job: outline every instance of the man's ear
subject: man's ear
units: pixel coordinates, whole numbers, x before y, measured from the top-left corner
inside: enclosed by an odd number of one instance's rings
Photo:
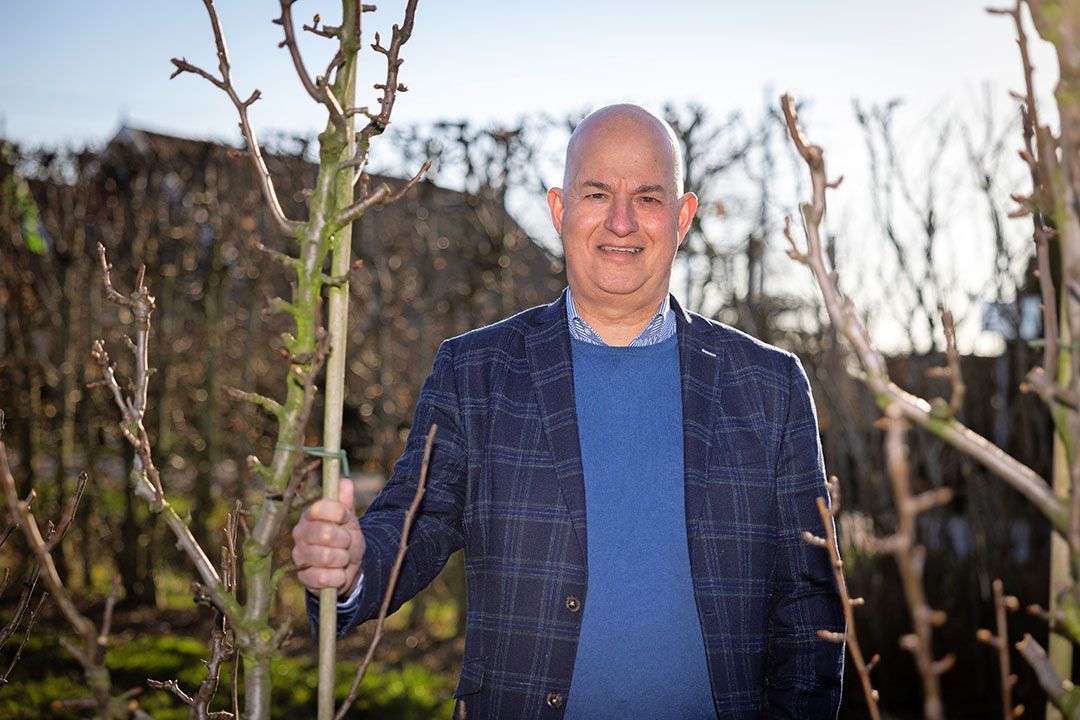
[[[688,231],[698,206],[698,200],[696,196],[693,192],[686,192],[680,199],[680,207],[678,216],[679,226],[679,242],[680,245]]]
[[[563,201],[563,189],[556,187],[552,187],[547,194],[547,201],[553,226],[557,233],[561,236],[564,206]]]

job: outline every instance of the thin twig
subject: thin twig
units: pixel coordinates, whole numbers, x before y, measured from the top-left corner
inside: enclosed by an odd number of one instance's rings
[[[99,339],[94,342],[92,355],[102,370],[104,384],[108,387],[121,414],[120,430],[135,451],[135,465],[131,480],[135,493],[149,504],[152,511],[162,515],[177,541],[178,545],[194,564],[203,584],[216,607],[231,618],[239,617],[239,606],[224,588],[216,569],[192,534],[188,525],[176,512],[166,499],[159,472],[154,463],[149,439],[143,420],[146,411],[150,371],[149,361],[149,340],[152,314],[155,308],[154,299],[144,281],[144,274],[140,272],[134,292],[126,297],[116,293],[121,298],[114,301],[131,309],[135,333],[133,348],[135,363],[134,389],[130,397],[126,397],[121,389],[103,342]],[[108,287],[112,287],[108,279],[108,264],[104,247],[98,244],[99,258]]]
[[[276,418],[280,418],[282,411],[282,407],[280,403],[270,398],[254,392],[247,392],[231,386],[226,385],[221,388],[227,397],[234,400],[251,403],[259,407],[269,414]]]
[[[147,679],[147,684],[153,688],[168,691],[180,700],[181,702],[190,707],[193,703],[193,699],[181,689],[177,680],[173,679],[163,681],[152,679]]]
[[[114,576],[109,592],[106,598],[102,621],[98,636],[98,641],[103,647],[107,644],[111,631],[115,607],[120,595],[121,587],[120,576]]]
[[[885,450],[887,468],[897,513],[897,528],[894,534],[879,543],[891,551],[897,565],[914,632],[901,637],[900,645],[913,654],[922,683],[923,697],[923,715],[929,720],[943,720],[944,714],[939,676],[952,666],[955,657],[951,653],[940,660],[933,658],[933,629],[945,622],[945,612],[932,610],[927,601],[923,581],[926,548],[916,540],[916,521],[919,514],[935,506],[943,504],[951,498],[951,492],[924,493],[918,496],[912,496],[910,473],[907,457],[908,449],[904,441],[906,424],[897,405],[890,405],[886,411],[886,427]]]
[[[39,597],[37,604],[29,615],[22,639],[7,669],[0,679],[0,687],[8,683],[12,672],[20,659],[30,636],[33,627],[40,614],[40,610],[49,596],[49,592],[43,592]]]
[[[430,458],[438,426],[433,424],[427,435],[417,487],[411,504],[405,516],[397,554],[393,565],[377,619],[372,640],[357,672],[348,694],[335,715],[335,720],[342,720],[355,700],[369,664],[382,637],[384,624],[393,596],[397,580],[407,548],[410,528],[424,493]]]
[[[79,475],[75,489],[59,522],[47,540],[46,551],[51,552],[63,539],[70,527],[88,482],[88,474],[83,470]]]
[[[875,654],[868,664],[865,660],[858,640],[853,608],[863,604],[861,598],[851,598],[846,583],[836,537],[834,519],[824,498],[819,497],[816,501],[825,534],[823,538],[804,531],[804,539],[811,544],[825,549],[829,554],[846,621],[846,632],[838,634],[823,630],[818,630],[818,636],[826,640],[847,643],[847,648],[855,665],[871,720],[879,720],[880,712],[878,707],[879,693],[873,688],[870,676],[870,672],[880,657]]]
[[[399,81],[399,70],[403,61],[400,57],[401,48],[410,38],[413,30],[417,0],[408,0],[402,25],[393,25],[389,49],[382,46],[379,34],[375,32],[375,41],[371,46],[373,50],[385,56],[387,71],[384,82],[375,84],[374,89],[383,91],[379,102],[381,110],[377,113],[369,112],[366,107],[350,107],[345,110],[345,117],[362,115],[368,118],[368,123],[359,131],[354,155],[351,161],[343,163],[341,167],[356,166],[361,169],[354,176],[354,184],[362,174],[362,169],[366,162],[371,139],[385,131],[390,122],[391,113],[399,91],[404,92],[409,88]],[[371,6],[361,5],[364,10]],[[367,194],[362,191],[361,198]]]
[[[1014,708],[1011,697],[1012,689],[1017,681],[1017,676],[1011,673],[1008,636],[1007,611],[1017,611],[1019,604],[1014,596],[1005,596],[1002,583],[1001,579],[995,579],[992,584],[994,598],[996,633],[980,628],[976,635],[978,640],[997,650],[999,663],[1002,710],[1002,716],[1004,720],[1020,717],[1024,709],[1023,704]]]
[[[383,132],[390,122],[390,116],[398,91],[405,92],[408,88],[399,82],[399,70],[403,61],[400,57],[401,47],[410,39],[413,29],[416,9],[418,0],[408,0],[402,25],[393,25],[389,48],[382,47],[378,33],[375,34],[375,42],[371,44],[372,49],[386,57],[387,71],[385,82],[376,84],[374,88],[383,92],[379,101],[381,109],[359,133],[358,148],[367,145],[370,138]]]
[[[19,598],[8,622],[0,631],[0,650],[4,646],[20,625],[32,600],[39,576],[39,571],[35,568],[26,579],[21,583],[22,587]]]
[[[0,547],[4,544],[10,536],[19,526],[18,522],[15,518],[11,518],[2,532],[0,532]],[[32,487],[28,492],[24,502],[29,509],[36,496],[36,492]],[[0,423],[2,423],[3,414],[0,410]],[[3,591],[0,587],[0,596]],[[4,585],[6,586],[6,577]]]
[[[104,246],[98,242],[98,255],[103,275],[103,281],[106,293],[106,298],[112,302],[125,307],[133,308],[133,301],[129,298],[116,291],[111,280],[111,272],[112,266],[107,260]]]
[[[1032,182],[1032,195],[1026,200],[1031,210],[1044,323],[1044,340],[1043,369],[1051,377],[1056,377],[1058,365],[1058,336],[1057,301],[1052,277],[1048,241],[1055,232],[1046,225],[1046,216],[1052,216],[1054,201],[1054,157],[1046,148],[1050,130],[1039,125],[1038,110],[1034,92],[1033,68],[1028,50],[1027,36],[1023,26],[1021,9],[1022,1],[1018,0],[1012,9],[987,9],[988,13],[1011,16],[1015,26],[1025,85],[1025,91],[1022,97],[1021,118],[1024,136],[1024,149],[1020,154],[1028,166]]]
[[[83,637],[89,653],[97,641],[97,633],[91,621],[80,613],[64,587],[52,558],[46,549],[46,544],[33,515],[26,504],[19,500],[15,492],[15,482],[10,473],[5,446],[0,442],[0,481],[10,515],[17,518],[31,552],[37,561],[45,583],[53,595],[62,613],[68,621]]]
[[[942,326],[946,342],[946,365],[942,367],[931,368],[927,374],[931,377],[947,379],[951,386],[951,394],[948,406],[948,418],[956,418],[962,408],[966,390],[961,371],[960,356],[956,343],[954,318],[951,311],[947,310],[942,313]]]
[[[1019,389],[1025,392],[1034,392],[1051,408],[1059,405],[1070,411],[1080,410],[1080,398],[1077,398],[1075,393],[1063,387],[1051,379],[1041,366],[1030,369]]]
[[[363,216],[366,211],[377,205],[388,205],[394,203],[406,194],[411,188],[415,186],[431,166],[432,161],[428,159],[413,177],[408,180],[404,185],[395,192],[391,192],[389,186],[384,183],[376,190],[368,194],[362,193],[361,198],[343,210],[334,221],[334,225],[338,227],[344,226]]]
[[[239,568],[237,552],[238,527],[243,514],[243,503],[238,498],[235,502],[233,512],[228,516],[225,526],[226,553],[228,572],[223,572],[228,590],[233,597],[237,596],[239,579],[238,574]],[[235,630],[233,630],[233,637],[231,657],[232,662],[230,682],[230,693],[233,713],[234,717],[240,717],[240,709],[238,696],[239,666],[238,650],[235,640]],[[223,617],[223,622],[228,621]]]
[[[328,26],[324,24],[320,29],[319,25],[321,16],[317,13],[314,17],[312,25],[304,24],[302,27],[303,30],[327,39],[337,39],[339,33],[341,29],[340,26]]]
[[[274,220],[282,232],[289,235],[295,235],[299,228],[299,224],[287,218],[280,202],[248,114],[248,108],[261,97],[261,93],[257,89],[245,100],[241,100],[232,82],[230,60],[221,26],[212,0],[204,0],[214,34],[221,77],[219,78],[200,68],[189,63],[183,58],[170,60],[176,68],[170,79],[187,72],[200,76],[227,94],[238,112],[241,130],[243,134],[264,196],[271,210]]]
[[[1073,717],[1076,710],[1080,705],[1080,690],[1068,679],[1063,679],[1054,668],[1044,649],[1030,634],[1025,634],[1023,639],[1016,644],[1016,649],[1034,671],[1040,685],[1047,694],[1051,702],[1067,717]]]
[[[331,121],[339,127],[345,125],[345,118],[339,102],[330,89],[330,68],[316,85],[312,80],[307,71],[296,40],[296,36],[292,16],[292,6],[297,0],[281,0],[281,16],[273,22],[283,27],[285,38],[278,46],[288,48],[296,72],[304,88],[313,99],[327,108]],[[311,32],[318,32],[312,28]]]
[[[51,554],[47,549],[47,542],[41,533],[36,520],[29,509],[29,504],[18,499],[14,479],[11,474],[4,444],[0,441],[0,488],[10,515],[17,520],[27,544],[37,563],[37,570],[62,615],[82,639],[82,647],[77,646],[66,638],[61,638],[61,643],[82,667],[93,695],[93,705],[101,716],[109,716],[113,700],[107,671],[103,663],[105,642],[102,635],[91,620],[81,613],[61,580]]]
[[[953,418],[943,422],[934,412],[930,403],[899,388],[889,378],[883,357],[875,348],[864,325],[838,290],[834,275],[827,270],[822,249],[820,226],[824,216],[826,190],[836,185],[826,179],[824,153],[820,147],[809,143],[799,126],[794,104],[790,96],[784,95],[781,102],[790,135],[810,171],[814,200],[801,206],[807,249],[805,253],[799,250],[789,223],[784,231],[791,245],[789,255],[810,267],[821,291],[831,322],[851,343],[863,367],[862,379],[874,394],[880,408],[895,404],[909,421],[933,432],[950,444],[982,464],[1031,501],[1063,536],[1068,534],[1068,510],[1064,502],[1055,495],[1044,478],[1027,466]]]
[[[148,679],[147,684],[156,689],[166,690],[171,693],[183,703],[191,708],[191,716],[197,720],[228,720],[235,717],[232,711],[210,711],[209,706],[216,694],[221,664],[233,653],[227,640],[226,633],[216,624],[212,631],[210,656],[206,662],[207,675],[194,696],[188,695],[181,687],[178,680],[172,679],[164,681]]]

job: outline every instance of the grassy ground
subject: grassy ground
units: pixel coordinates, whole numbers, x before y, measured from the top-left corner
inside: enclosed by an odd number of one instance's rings
[[[397,720],[449,718],[453,708],[452,693],[462,651],[456,625],[456,605],[430,598],[419,606],[408,605],[388,621],[388,629],[349,718]],[[106,660],[117,693],[141,687],[135,702],[157,720],[180,720],[187,717],[187,708],[167,692],[150,689],[144,681],[176,679],[187,692],[193,692],[205,676],[209,613],[202,609],[174,609],[119,612]],[[59,638],[71,635],[57,618],[47,616],[38,624],[7,685],[0,687],[0,718],[7,720],[71,719],[88,717],[88,711],[64,708],[59,701],[88,696],[78,664],[60,647]],[[317,679],[314,646],[305,620],[299,616],[294,622],[294,636],[286,643],[283,656],[273,664],[274,687],[273,718],[311,717],[314,713]],[[365,626],[339,644],[338,698],[345,697],[372,631]],[[229,709],[231,665],[220,674],[222,683],[214,709]],[[14,655],[15,637],[0,656],[4,667]]]

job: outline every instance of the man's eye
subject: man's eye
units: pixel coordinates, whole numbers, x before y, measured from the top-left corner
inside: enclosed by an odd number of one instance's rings
[[[596,192],[585,196],[590,199],[603,199],[606,197],[604,193],[600,192]]]
[[[661,201],[660,199],[655,197],[649,196],[643,196],[639,199],[643,202],[652,204],[655,203],[660,203]]]

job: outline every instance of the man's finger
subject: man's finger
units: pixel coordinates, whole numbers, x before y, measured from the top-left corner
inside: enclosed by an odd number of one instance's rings
[[[333,588],[338,591],[346,584],[346,570],[342,569],[309,568],[298,573],[297,578],[308,589],[314,591],[324,588]]]
[[[347,521],[353,512],[351,508],[340,502],[330,499],[323,498],[312,503],[304,512],[304,517],[310,521],[323,521],[341,525]],[[350,487],[349,492],[352,492]]]
[[[355,488],[351,479],[347,477],[342,477],[339,482],[338,491],[338,497],[339,501],[346,509],[350,515],[355,515],[354,492]],[[346,520],[350,519],[346,516]]]
[[[343,549],[349,547],[352,537],[342,524],[324,521],[310,521],[298,524],[293,534],[294,538],[294,545],[301,546],[324,546]]]
[[[308,561],[307,564],[311,566],[326,569],[337,569],[344,568],[350,563],[350,558],[346,550],[337,548],[318,546],[312,546],[305,554]]]

